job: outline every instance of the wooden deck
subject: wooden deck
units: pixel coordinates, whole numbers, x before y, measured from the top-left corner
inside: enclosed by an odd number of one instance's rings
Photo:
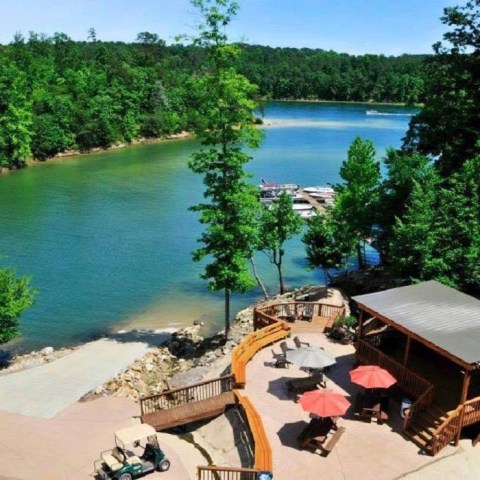
[[[211,418],[224,413],[227,407],[235,404],[236,400],[233,392],[226,392],[219,395],[200,401],[193,401],[189,403],[178,405],[165,410],[158,410],[152,413],[142,415],[142,422],[151,425],[158,431],[165,430],[174,427],[205,419]]]
[[[142,423],[147,423],[159,431],[201,420],[210,418],[224,413],[228,406],[236,404],[236,398],[233,392],[233,379],[231,375],[190,385],[186,387],[168,390],[156,395],[145,397],[140,400]]]

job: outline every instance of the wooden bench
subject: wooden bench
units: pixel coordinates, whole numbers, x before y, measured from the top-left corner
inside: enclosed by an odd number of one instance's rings
[[[345,431],[345,427],[339,427],[332,436],[329,441],[325,444],[320,444],[319,446],[322,451],[322,456],[327,457],[333,449]]]
[[[240,389],[245,385],[246,379],[246,365],[257,352],[263,348],[285,338],[289,335],[290,329],[282,322],[277,322],[254,332],[246,336],[237,347],[232,350],[232,370],[235,380],[235,386]]]

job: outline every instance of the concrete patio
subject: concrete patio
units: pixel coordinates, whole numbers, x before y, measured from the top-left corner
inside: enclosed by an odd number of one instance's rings
[[[273,460],[273,468],[276,480],[289,480],[293,478],[313,478],[319,474],[323,480],[361,480],[368,478],[379,480],[395,479],[458,451],[455,447],[447,447],[434,458],[420,453],[418,447],[401,434],[402,420],[400,416],[400,407],[396,403],[390,404],[389,420],[380,426],[374,419],[370,424],[353,418],[353,405],[337,424],[345,427],[346,431],[328,457],[299,448],[297,440],[298,435],[309,421],[309,414],[293,401],[293,395],[288,392],[285,383],[288,378],[307,376],[305,372],[292,365],[287,369],[273,367],[271,348],[266,348],[258,353],[247,366],[247,377],[246,392],[260,414],[272,448]],[[309,342],[313,345],[320,346],[337,357],[337,364],[326,374],[327,388],[344,393],[353,404],[356,393],[363,389],[351,383],[348,373],[353,367],[354,357],[354,347],[331,342],[321,333],[301,333],[301,340]],[[294,348],[293,340],[287,340],[289,347]],[[274,345],[275,352],[280,352],[279,345]]]

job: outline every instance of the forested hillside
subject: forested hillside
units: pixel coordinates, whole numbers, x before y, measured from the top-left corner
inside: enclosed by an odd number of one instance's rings
[[[31,157],[42,160],[69,149],[87,151],[95,147],[105,148],[117,142],[128,142],[140,137],[158,137],[194,128],[192,123],[197,106],[194,77],[202,66],[204,52],[197,47],[178,45],[167,46],[156,34],[141,32],[134,43],[100,42],[92,29],[87,42],[76,42],[60,32],[50,37],[33,33],[26,38],[18,34],[9,45],[0,46],[0,167],[15,168],[25,166]],[[261,97],[279,99],[315,99],[345,101],[379,101],[412,103],[421,101],[424,81],[423,58],[416,56],[387,57],[371,55],[353,56],[320,50],[281,48],[241,45],[241,53],[236,64],[237,70],[258,86]]]

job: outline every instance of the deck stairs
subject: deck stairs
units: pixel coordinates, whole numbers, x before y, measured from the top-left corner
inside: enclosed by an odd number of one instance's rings
[[[433,455],[437,452],[434,451],[434,436],[437,430],[448,418],[448,414],[436,405],[432,404],[417,415],[409,425],[405,433],[410,439],[426,453]],[[453,441],[455,437],[455,432],[452,432],[451,437],[451,441]]]

